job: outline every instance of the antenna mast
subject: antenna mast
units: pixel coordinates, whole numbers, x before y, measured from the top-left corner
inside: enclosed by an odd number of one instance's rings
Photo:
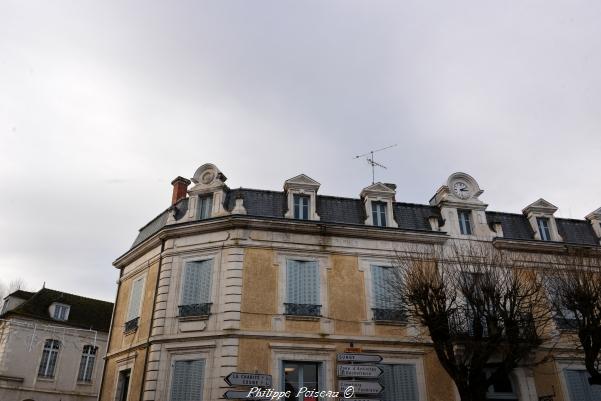
[[[371,165],[372,169],[372,184],[376,183],[375,182],[375,166],[380,167],[384,169],[387,169],[387,167],[381,164],[376,162],[374,158],[374,153],[375,153],[394,147],[398,144],[394,144],[389,146],[375,150],[373,150],[367,153],[360,155],[355,156],[354,159],[365,157],[367,162]]]

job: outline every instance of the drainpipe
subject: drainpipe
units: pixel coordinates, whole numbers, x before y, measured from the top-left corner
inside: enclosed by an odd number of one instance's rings
[[[154,315],[156,306],[156,299],[158,291],[159,284],[161,271],[162,267],[163,254],[165,246],[165,240],[161,238],[161,248],[159,261],[159,265],[158,269],[154,295],[153,299],[151,316],[149,332],[146,343],[146,347],[144,365],[143,373],[141,390],[140,392],[139,401],[143,401],[144,391],[146,380],[146,376],[148,360],[150,346],[152,345],[151,337],[152,335],[152,328],[154,319]]]
[[[119,293],[121,286],[121,280],[123,273],[123,268],[121,268],[119,275],[118,287],[114,305],[113,306],[113,310],[111,318],[111,323],[109,329],[107,345],[106,350],[107,354],[110,348],[113,327],[115,316],[115,312],[119,295]],[[103,371],[100,384],[99,392],[97,400],[100,401],[104,385],[105,378],[107,366],[107,359],[105,355],[104,360]]]

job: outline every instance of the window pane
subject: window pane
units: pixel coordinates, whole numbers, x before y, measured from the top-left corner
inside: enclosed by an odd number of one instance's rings
[[[395,303],[391,291],[390,284],[394,278],[393,275],[394,273],[391,268],[373,265],[372,268],[372,279],[373,285],[372,285],[374,296],[374,308],[387,309],[395,309]]]
[[[383,371],[383,373],[378,380],[379,382],[384,388],[383,392],[378,397],[383,401],[397,401],[401,400],[406,401],[419,401],[418,397],[416,373],[415,365],[409,364],[403,364],[393,365],[384,364],[378,365]]]
[[[202,401],[202,388],[204,373],[204,360],[187,360],[183,361],[175,361],[173,365],[173,372],[171,390],[171,401]]]
[[[317,262],[310,261],[287,260],[287,303],[319,305],[319,288],[320,282]]]
[[[211,217],[212,205],[212,195],[208,196],[199,197],[199,219],[206,219]]]
[[[287,401],[312,401],[316,398],[304,397],[295,397],[301,387],[305,387],[309,390],[319,390],[319,373],[320,363],[309,362],[283,361],[284,375],[284,391],[291,391],[291,397],[284,399]]]
[[[144,278],[139,278],[134,281],[132,288],[127,318],[127,321],[129,321],[138,317],[139,317],[140,306],[141,304],[142,293],[144,282]]]

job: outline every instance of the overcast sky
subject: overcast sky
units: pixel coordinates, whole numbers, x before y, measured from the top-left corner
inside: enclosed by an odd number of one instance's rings
[[[189,178],[202,163],[213,162],[227,175],[229,186],[281,190],[284,180],[302,172],[321,182],[321,194],[355,197],[372,181],[367,163],[352,156],[394,143],[399,145],[376,156],[389,169],[377,171],[377,180],[396,183],[399,201],[426,203],[452,172],[465,171],[477,179],[490,210],[517,212],[541,196],[559,207],[558,216],[582,218],[601,204],[601,1],[586,1],[298,1],[137,1],[0,1],[0,281],[22,277],[31,289],[39,289],[45,280],[47,287],[109,300],[115,299],[117,271],[111,263],[129,248],[139,228],[170,205],[171,181],[177,174]]]

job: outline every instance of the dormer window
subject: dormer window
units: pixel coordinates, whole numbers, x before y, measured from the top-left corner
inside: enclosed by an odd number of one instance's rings
[[[463,235],[472,235],[471,210],[458,210],[458,217],[459,221],[460,233]]]
[[[311,178],[303,174],[301,174],[285,181],[284,185],[284,189],[286,200],[286,211],[284,215],[285,218],[303,220],[310,220],[317,221],[321,219],[317,213],[317,194],[320,184]]]
[[[387,221],[386,217],[387,211],[387,205],[385,202],[377,201],[371,201],[372,209],[372,220],[374,226],[387,227]]]
[[[53,306],[53,310],[52,315],[53,319],[57,320],[66,321],[68,318],[70,308],[68,305],[55,303]]]
[[[304,195],[294,194],[294,218],[302,220],[308,220],[310,215],[310,196]]]
[[[546,241],[551,241],[551,236],[549,226],[549,219],[544,217],[538,217],[537,220],[538,229],[540,236],[541,240]]]
[[[212,194],[211,195],[199,196],[198,205],[198,216],[200,220],[205,219],[207,219],[211,217],[213,197]]]

